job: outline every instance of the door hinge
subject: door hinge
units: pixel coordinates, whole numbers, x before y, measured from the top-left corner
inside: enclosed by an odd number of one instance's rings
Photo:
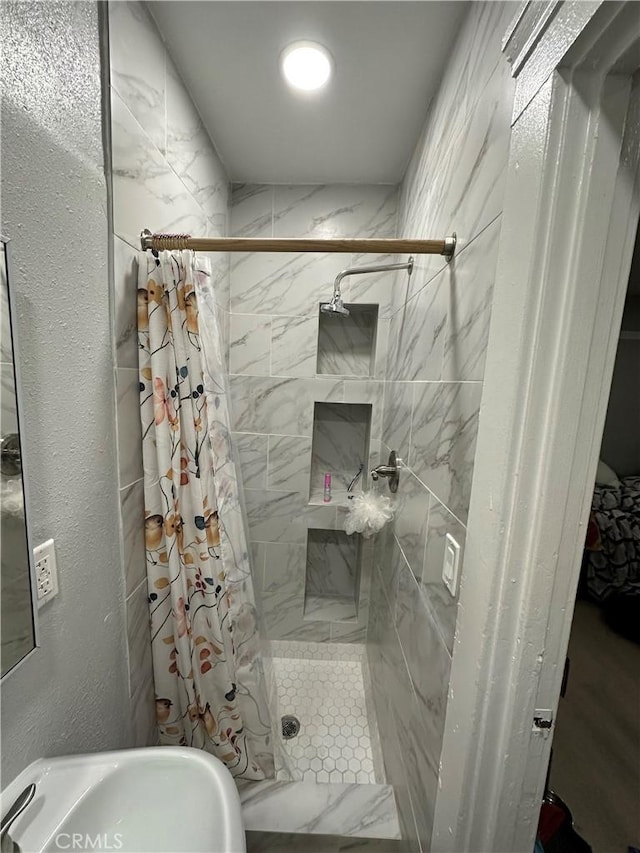
[[[553,726],[553,712],[549,709],[535,709],[533,720],[533,731],[542,732],[546,735],[548,734]]]

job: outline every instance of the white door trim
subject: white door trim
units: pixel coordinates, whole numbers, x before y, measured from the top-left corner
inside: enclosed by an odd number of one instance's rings
[[[545,11],[544,22],[521,13],[519,21],[539,29],[533,45],[516,27],[507,35],[506,48],[516,35],[526,54],[518,74],[512,138],[467,537],[432,846],[433,851],[501,851],[531,853],[552,740],[532,727],[535,708],[557,709],[586,528],[640,206],[640,86],[632,84],[631,71],[638,67],[640,43],[636,3],[564,3]]]

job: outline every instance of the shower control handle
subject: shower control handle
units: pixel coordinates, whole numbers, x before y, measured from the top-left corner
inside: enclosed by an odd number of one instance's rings
[[[399,468],[400,460],[397,454],[393,449],[390,453],[387,465],[380,465],[370,471],[370,475],[375,483],[381,477],[387,478],[390,491],[393,493],[397,492],[399,481]]]

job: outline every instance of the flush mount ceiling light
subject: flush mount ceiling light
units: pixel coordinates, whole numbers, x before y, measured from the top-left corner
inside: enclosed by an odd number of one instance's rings
[[[328,51],[320,44],[309,41],[299,41],[291,44],[283,50],[280,59],[280,63],[282,74],[289,85],[298,90],[306,92],[312,92],[322,88],[327,84],[332,72],[332,58]]]

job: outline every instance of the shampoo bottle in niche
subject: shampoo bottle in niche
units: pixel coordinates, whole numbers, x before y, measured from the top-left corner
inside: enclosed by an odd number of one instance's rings
[[[331,502],[331,473],[326,472],[324,476],[324,490],[323,499],[325,503]]]

